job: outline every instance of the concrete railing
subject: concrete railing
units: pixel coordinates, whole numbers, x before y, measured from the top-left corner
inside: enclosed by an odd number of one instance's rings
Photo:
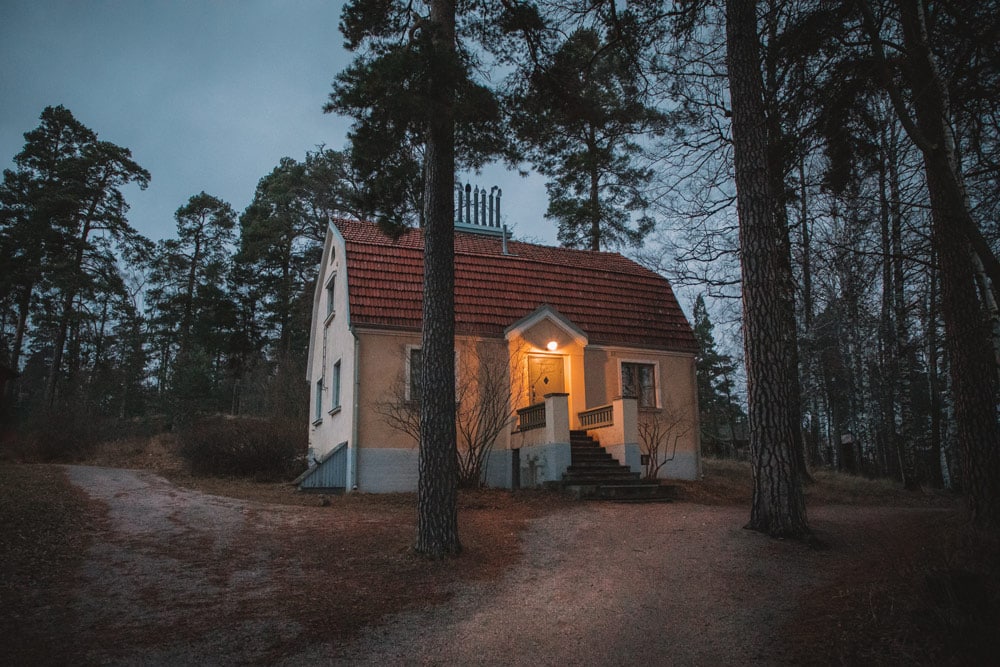
[[[542,402],[523,408],[517,410],[517,431],[525,431],[537,428],[544,428],[546,424],[546,404]]]
[[[614,407],[612,403],[607,405],[589,409],[578,413],[579,422],[582,429],[587,429],[604,427],[613,425],[614,421],[613,417],[614,413]]]

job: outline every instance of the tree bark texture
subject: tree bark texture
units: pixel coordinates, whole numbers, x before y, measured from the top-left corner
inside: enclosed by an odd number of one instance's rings
[[[965,487],[974,523],[980,527],[995,532],[1000,531],[1000,430],[997,411],[997,371],[990,344],[991,334],[988,318],[976,291],[972,241],[966,231],[976,226],[970,212],[958,165],[953,138],[950,130],[947,95],[929,47],[922,5],[918,0],[899,0],[904,43],[916,85],[913,100],[917,126],[930,145],[922,148],[931,204],[932,241],[937,254],[940,279],[942,318],[944,322],[954,403],[956,428],[961,452]]]
[[[461,551],[457,520],[457,466],[455,396],[454,311],[454,207],[453,194],[455,166],[454,135],[455,93],[454,65],[455,53],[455,5],[453,0],[431,1],[430,24],[423,29],[433,31],[430,39],[433,62],[428,83],[432,108],[428,110],[428,122],[425,160],[424,225],[424,270],[421,401],[421,425],[419,457],[417,552],[438,559]]]
[[[756,2],[727,0],[727,64],[731,96],[737,208],[739,218],[745,355],[746,360],[753,495],[749,528],[774,536],[805,537],[809,535],[797,458],[801,441],[797,434],[797,372],[790,372],[788,357],[795,352],[794,300],[787,231],[776,221],[768,157],[768,135],[756,17]]]
[[[798,373],[791,373],[787,358],[795,352],[795,315],[793,310],[792,277],[786,232],[776,220],[770,174],[767,123],[760,66],[760,45],[757,33],[756,2],[726,0],[726,61],[733,112],[733,144],[736,172],[736,207],[739,215],[743,300],[743,344],[746,357],[748,410],[750,422],[750,458],[753,477],[753,497],[748,528],[775,536],[804,537],[809,534],[796,451],[801,442],[792,429],[799,419],[796,414]]]

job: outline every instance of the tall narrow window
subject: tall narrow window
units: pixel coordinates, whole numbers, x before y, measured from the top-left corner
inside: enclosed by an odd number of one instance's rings
[[[408,376],[407,397],[409,401],[419,402],[422,396],[421,387],[422,355],[422,350],[419,348],[409,348],[408,367]]]
[[[655,364],[624,362],[621,364],[622,378],[622,396],[626,398],[636,398],[639,407],[656,408]]]
[[[341,361],[339,360],[334,363],[332,370],[331,389],[331,411],[340,407],[341,381]]]
[[[317,380],[315,386],[314,413],[314,420],[318,422],[322,420],[322,401],[323,379],[322,377]]]
[[[335,300],[335,296],[336,274],[332,274],[326,284],[326,289],[327,309],[326,316],[329,317],[334,314]]]

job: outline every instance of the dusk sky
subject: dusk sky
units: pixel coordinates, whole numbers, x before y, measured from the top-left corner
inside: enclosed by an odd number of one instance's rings
[[[322,113],[334,76],[352,60],[337,29],[342,2],[313,0],[0,0],[0,166],[11,169],[12,159],[24,146],[23,134],[37,127],[43,107],[62,104],[102,139],[131,149],[134,159],[151,173],[151,184],[145,192],[131,186],[126,192],[132,225],[154,240],[175,235],[174,211],[201,190],[227,200],[239,214],[251,201],[257,182],[286,156],[299,160],[318,145],[343,148],[350,120]],[[467,179],[476,184],[503,187],[503,216],[518,236],[555,244],[555,225],[543,219],[546,202],[544,185],[540,178],[524,179],[499,167]]]

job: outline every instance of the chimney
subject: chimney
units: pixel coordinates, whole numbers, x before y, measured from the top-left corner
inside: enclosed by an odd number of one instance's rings
[[[501,221],[501,210],[500,206],[502,191],[498,186],[492,186],[487,194],[486,188],[464,184],[456,183],[456,210],[455,226],[456,230],[489,235],[502,236],[506,255],[506,227]]]

